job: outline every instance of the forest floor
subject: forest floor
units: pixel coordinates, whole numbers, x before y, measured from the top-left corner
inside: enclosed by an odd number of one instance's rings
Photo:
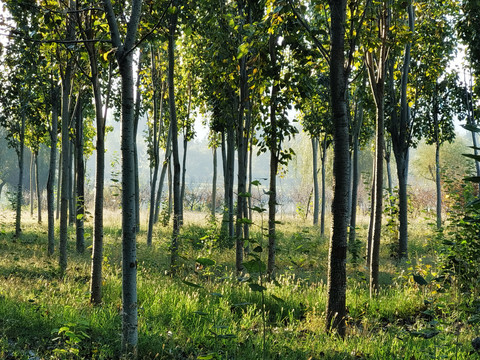
[[[327,297],[326,289],[328,238],[320,236],[318,228],[294,218],[284,218],[278,228],[277,278],[275,282],[267,282],[263,276],[253,275],[250,280],[237,278],[234,273],[234,249],[221,246],[218,223],[209,222],[206,215],[187,213],[181,237],[181,261],[177,277],[169,276],[169,253],[170,227],[155,226],[153,247],[146,247],[146,232],[143,226],[138,236],[138,281],[139,359],[369,359],[480,359],[480,355],[474,351],[471,341],[480,335],[480,300],[470,293],[462,292],[451,278],[440,277],[433,233],[428,221],[420,217],[410,221],[410,260],[400,264],[390,257],[391,247],[387,228],[381,251],[381,291],[373,298],[369,297],[367,272],[363,264],[364,247],[359,246],[360,264],[355,266],[349,256],[347,299],[348,314],[346,338],[324,333],[324,315]],[[22,237],[14,243],[13,214],[6,210],[0,210],[0,359],[117,359],[121,345],[121,230],[119,213],[110,213],[105,216],[103,304],[95,307],[89,304],[89,288],[91,247],[83,254],[75,254],[74,228],[70,228],[68,268],[65,276],[60,276],[58,269],[58,256],[47,257],[47,224],[39,225],[24,214]],[[261,235],[262,219],[258,217],[252,230],[252,248],[266,248],[266,239]],[[92,219],[86,225],[86,246],[92,245]],[[365,241],[366,225],[361,223],[358,232],[359,240]],[[266,258],[265,251],[256,253]]]

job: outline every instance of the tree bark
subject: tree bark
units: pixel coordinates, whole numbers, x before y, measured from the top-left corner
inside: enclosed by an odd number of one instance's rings
[[[61,154],[62,161],[60,211],[60,230],[59,253],[59,260],[60,272],[65,273],[67,266],[67,252],[68,230],[69,191],[70,193],[69,185],[70,165],[69,167],[70,157],[69,122],[70,122],[69,110],[70,92],[72,72],[72,67],[68,63],[62,79],[62,127],[61,131],[62,155]]]
[[[83,253],[85,250],[84,225],[85,207],[84,203],[85,201],[85,167],[83,155],[84,144],[83,135],[83,114],[81,98],[79,96],[79,104],[75,115],[76,117],[75,148],[76,152],[75,156],[76,164],[76,227],[76,249],[78,253]]]
[[[319,141],[318,137],[311,137],[312,149],[313,171],[313,181],[314,197],[313,220],[313,225],[318,225],[319,217],[319,204],[320,206],[319,200],[320,196],[319,195],[318,169],[318,151]]]
[[[131,14],[127,27],[127,32],[124,43],[121,42],[115,14],[110,0],[103,0],[106,16],[110,30],[112,43],[117,49],[115,54],[119,67],[121,78],[121,91],[122,137],[121,141],[122,159],[122,316],[122,353],[125,358],[136,359],[138,352],[138,326],[137,303],[137,276],[135,194],[134,123],[134,90],[133,67],[133,49],[141,14],[142,0],[132,0]]]
[[[175,275],[178,259],[178,239],[181,225],[180,184],[180,167],[178,143],[178,126],[176,113],[174,79],[175,51],[175,35],[178,17],[178,13],[176,12],[170,16],[168,44],[168,73],[170,119],[172,127],[172,144],[173,166],[173,205],[174,209],[173,220],[173,226],[171,246],[171,253],[170,270],[172,275]]]
[[[325,236],[325,229],[326,207],[326,168],[327,154],[328,142],[325,136],[322,142],[321,166],[321,181],[322,185],[321,196],[322,200],[321,204],[320,223],[320,234],[322,237]]]
[[[409,149],[411,145],[411,133],[412,123],[407,96],[407,87],[411,55],[410,55],[412,43],[408,42],[405,46],[404,59],[404,63],[402,71],[400,109],[400,119],[397,120],[396,110],[392,110],[392,118],[391,125],[389,130],[391,135],[394,155],[396,159],[398,183],[399,213],[399,258],[404,259],[408,258],[408,200],[407,196],[409,157]],[[409,4],[407,8],[409,25],[409,29],[413,34],[414,30],[414,10],[412,4]],[[393,86],[393,61],[390,65],[390,91],[395,100],[395,96]]]
[[[24,114],[21,115],[20,141],[19,148],[17,152],[18,157],[19,171],[19,175],[17,187],[16,200],[16,209],[15,230],[15,234],[14,238],[17,239],[21,236],[21,210],[23,195],[23,174],[24,160],[25,126],[26,118]]]
[[[37,220],[38,224],[42,224],[42,212],[41,197],[42,197],[40,184],[39,179],[38,155],[38,150],[35,156],[35,183],[37,199]]]
[[[32,149],[30,152],[30,156],[29,177],[29,188],[30,208],[30,215],[33,219],[34,209],[34,156],[35,158],[34,153]]]
[[[48,241],[47,252],[50,257],[54,254],[55,246],[55,208],[54,210],[55,202],[54,195],[55,175],[56,165],[58,120],[58,94],[59,90],[52,80],[51,95],[51,125],[49,133],[50,133],[50,158],[49,173],[47,183],[47,209],[48,231]]]
[[[332,216],[333,220],[329,251],[327,291],[326,328],[327,331],[335,330],[340,336],[345,336],[346,326],[346,269],[349,191],[350,184],[349,129],[346,100],[347,73],[344,67],[345,59],[345,34],[346,0],[331,1],[330,5],[331,11],[331,47],[330,70],[330,81],[333,119],[334,123],[334,162],[333,166],[334,182],[334,195],[332,205]]]
[[[278,170],[278,165],[279,159],[277,139],[277,116],[278,96],[280,89],[279,81],[280,75],[280,70],[277,61],[277,46],[278,36],[270,34],[269,45],[272,72],[274,74],[270,100],[270,132],[269,136],[270,160],[270,178],[269,189],[268,212],[268,250],[267,273],[271,279],[275,277],[276,237],[276,202],[277,189],[276,178]]]
[[[216,207],[216,201],[217,173],[217,147],[215,144],[213,147],[212,145],[213,163],[213,168],[212,189],[212,193],[211,202],[212,200],[211,207],[211,213],[212,221],[216,220],[215,219]]]

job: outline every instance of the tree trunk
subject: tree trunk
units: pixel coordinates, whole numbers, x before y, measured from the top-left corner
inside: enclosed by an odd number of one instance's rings
[[[124,43],[121,42],[115,14],[110,0],[103,0],[107,20],[109,25],[113,46],[117,48],[115,55],[118,63],[121,77],[121,92],[122,136],[121,140],[122,158],[122,354],[124,358],[137,359],[138,347],[137,285],[136,234],[135,194],[134,123],[134,90],[133,67],[133,50],[140,18],[142,0],[133,0],[131,6],[131,14],[127,27],[127,32]]]
[[[109,75],[107,87],[106,107],[103,111],[103,104],[97,64],[96,53],[93,48],[89,51],[92,76],[92,88],[94,96],[97,134],[96,141],[96,151],[95,188],[94,217],[93,242],[91,267],[90,298],[91,303],[97,305],[102,302],[102,275],[103,253],[103,235],[104,237],[103,224],[104,190],[105,168],[105,132],[106,112],[108,107],[112,76],[113,67],[110,63],[109,70]]]
[[[40,185],[39,181],[39,177],[38,156],[38,150],[35,156],[35,183],[37,199],[37,220],[38,224],[42,224],[42,214],[41,197],[42,197]]]
[[[319,217],[319,194],[318,171],[318,151],[319,141],[318,137],[311,137],[312,149],[313,171],[313,181],[314,197],[313,220],[313,225],[318,225]]]
[[[159,215],[163,188],[168,169],[170,168],[171,154],[171,146],[172,130],[172,126],[170,122],[167,138],[165,153],[162,169],[159,182],[159,185],[156,197],[155,206],[154,224],[158,222]],[[168,181],[170,185],[170,175]]]
[[[29,178],[29,188],[30,208],[30,215],[33,219],[34,209],[34,182],[35,184],[34,177],[34,153],[32,149],[30,152],[30,157]]]
[[[352,176],[351,205],[349,235],[349,245],[353,258],[354,263],[358,264],[359,256],[358,248],[356,250],[356,224],[357,212],[358,192],[359,178],[360,174],[359,169],[359,142],[360,132],[363,122],[363,117],[364,113],[363,109],[363,93],[365,89],[365,77],[362,78],[362,86],[360,90],[361,94],[357,99],[357,105],[355,113],[355,125],[353,137],[352,162]]]
[[[180,184],[180,167],[178,143],[178,126],[176,112],[174,82],[175,48],[175,35],[177,24],[178,14],[175,13],[170,16],[170,24],[168,42],[168,63],[169,101],[170,115],[170,119],[172,127],[172,144],[173,166],[173,204],[174,208],[173,221],[173,226],[171,246],[171,255],[170,270],[173,276],[174,274],[175,276],[178,258],[178,239],[181,225]]]
[[[138,156],[137,137],[139,120],[140,116],[141,98],[140,84],[144,53],[140,47],[139,53],[140,51],[137,72],[137,76],[135,88],[136,88],[136,94],[134,116],[134,159],[135,163],[134,167],[135,171],[135,204],[136,226],[136,232],[138,233],[140,230],[140,198],[139,179]]]
[[[16,211],[15,230],[15,234],[14,238],[17,239],[20,237],[21,231],[21,211],[23,195],[23,179],[24,157],[25,130],[25,125],[26,119],[24,114],[22,114],[21,119],[20,137],[20,141],[19,148],[17,153],[18,157],[19,173],[19,177],[17,186],[16,201]]]
[[[276,179],[278,168],[279,154],[277,140],[277,117],[278,96],[280,89],[279,81],[280,75],[280,70],[277,61],[277,48],[278,36],[270,34],[269,45],[272,72],[274,74],[270,100],[270,132],[268,141],[270,150],[270,180],[269,189],[268,212],[268,251],[267,272],[270,278],[274,278],[275,274],[276,237],[276,186]]]
[[[159,134],[158,132],[159,124],[162,120],[163,96],[163,89],[161,89],[160,100],[160,111],[158,108],[158,97],[157,88],[158,84],[157,77],[157,72],[155,55],[152,46],[151,51],[152,81],[153,85],[153,163],[153,176],[151,182],[150,199],[149,218],[147,234],[147,245],[150,246],[152,245],[153,228],[155,211],[155,195],[156,191],[159,166]]]
[[[439,230],[442,226],[442,202],[441,181],[440,158],[440,144],[439,127],[438,114],[439,112],[436,92],[435,90],[434,96],[433,113],[434,125],[435,147],[435,171],[436,193],[436,226]]]
[[[369,79],[376,108],[376,127],[374,167],[373,209],[373,223],[371,227],[372,232],[370,263],[370,296],[377,294],[379,287],[378,279],[379,261],[379,256],[381,233],[381,226],[383,211],[383,167],[384,145],[384,103],[386,66],[388,53],[388,37],[389,21],[387,13],[386,4],[381,5],[379,20],[379,31],[378,35],[380,43],[378,51],[379,57],[375,59],[372,52],[367,51],[365,58]]]
[[[408,200],[407,196],[408,178],[409,156],[409,149],[411,145],[411,133],[412,123],[407,96],[407,89],[410,64],[411,41],[405,45],[404,62],[402,72],[401,87],[400,120],[396,120],[397,114],[396,110],[392,111],[392,119],[390,127],[390,132],[392,139],[393,150],[396,161],[397,168],[398,184],[399,212],[399,259],[406,259],[408,256]],[[413,34],[414,30],[414,10],[412,4],[407,7],[409,25],[409,29]],[[390,91],[394,99],[393,78],[393,60],[390,65]],[[393,103],[396,104],[396,99]]]
[[[333,119],[334,123],[334,162],[333,166],[334,186],[333,184],[334,194],[332,205],[332,216],[333,220],[329,251],[327,288],[326,331],[336,330],[339,335],[344,337],[346,329],[346,268],[349,194],[350,181],[349,146],[349,126],[347,112],[346,98],[347,74],[344,68],[345,58],[345,32],[346,0],[331,2],[331,47],[330,70],[330,81]]]
[[[59,253],[59,264],[61,272],[64,273],[67,267],[67,253],[68,227],[69,193],[70,191],[69,187],[70,183],[69,178],[70,172],[70,151],[69,128],[70,117],[69,112],[70,90],[72,74],[72,69],[70,64],[68,64],[65,71],[62,81],[62,127],[61,132],[62,154],[61,153],[62,163],[61,192],[60,207],[60,230]]]
[[[327,151],[328,143],[326,137],[324,137],[322,144],[321,167],[321,177],[322,189],[321,194],[322,200],[321,204],[320,225],[320,234],[323,238],[325,235],[325,228],[326,206],[326,171]]]
[[[60,148],[59,155],[59,161],[57,179],[58,177],[57,184],[57,189],[56,208],[56,220],[59,220],[60,216],[60,205],[61,191],[62,183],[61,185],[62,177],[62,168],[63,158],[61,149]]]
[[[76,117],[76,132],[75,143],[76,153],[75,157],[76,161],[76,231],[76,249],[78,253],[83,253],[85,250],[84,223],[85,209],[85,167],[83,155],[84,146],[83,133],[83,112],[81,98],[78,98],[80,102],[75,115]]]
[[[217,148],[215,144],[213,147],[212,145],[213,161],[213,168],[212,189],[212,193],[211,202],[212,200],[211,207],[211,213],[212,221],[216,220],[215,219],[216,207],[216,201],[217,173]]]

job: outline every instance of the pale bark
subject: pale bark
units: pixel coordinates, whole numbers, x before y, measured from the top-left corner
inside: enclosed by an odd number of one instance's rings
[[[53,255],[55,247],[55,219],[54,208],[55,204],[54,193],[55,173],[56,167],[57,145],[58,117],[58,88],[52,81],[51,98],[51,104],[52,108],[51,113],[51,126],[49,131],[50,135],[50,158],[49,173],[47,183],[47,209],[48,231],[48,243],[47,252],[49,256]]]
[[[318,137],[311,137],[312,149],[313,171],[313,186],[314,198],[313,205],[314,203],[313,212],[313,225],[318,225],[319,217],[319,204],[320,206],[319,200],[320,196],[319,195],[318,169],[318,151],[319,141]]]
[[[121,78],[121,91],[122,105],[121,109],[122,119],[122,137],[121,141],[122,157],[122,353],[124,357],[133,359],[137,358],[138,350],[137,281],[136,238],[135,191],[135,179],[134,168],[135,164],[134,153],[134,90],[133,67],[133,48],[139,23],[142,4],[141,0],[132,0],[131,14],[127,27],[127,33],[123,44],[120,39],[120,35],[114,11],[110,0],[103,0],[106,16],[110,30],[112,43],[117,49],[115,54],[119,67]]]

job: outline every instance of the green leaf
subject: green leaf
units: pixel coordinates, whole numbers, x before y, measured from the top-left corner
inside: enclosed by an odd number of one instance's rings
[[[209,360],[213,359],[215,354],[209,353],[211,354],[203,355],[199,355],[197,358],[197,359],[202,360]]]
[[[196,259],[196,262],[203,266],[212,266],[216,264],[217,263],[213,260],[208,258],[201,257],[203,258],[200,258]]]
[[[203,286],[187,281],[186,280],[182,280],[183,283],[191,287],[198,288],[203,288]]]
[[[254,252],[261,253],[263,250],[264,249],[260,246],[256,246],[253,250]]]
[[[260,181],[256,180],[255,180],[250,183],[254,186],[257,186],[261,185]]]
[[[284,304],[285,302],[285,300],[281,299],[282,298],[276,296],[276,295],[273,294],[271,295],[273,299],[280,303]]]
[[[420,275],[418,275],[414,274],[413,277],[415,282],[420,285],[428,285],[428,282]]]
[[[195,311],[194,313],[201,316],[207,316],[210,314],[202,311]]]
[[[232,339],[236,338],[236,335],[232,334],[221,334],[223,335],[218,335],[218,338],[221,339]]]
[[[254,259],[252,259],[248,261],[243,263],[243,265],[247,271],[247,272],[252,273],[260,273],[265,272],[266,268],[266,265],[260,260]]]
[[[262,292],[266,290],[268,290],[263,286],[255,283],[251,283],[249,284],[248,284],[251,290],[257,292]]]
[[[251,210],[259,213],[265,212],[266,210],[265,208],[261,208],[257,206],[253,206],[255,207],[251,207]]]

